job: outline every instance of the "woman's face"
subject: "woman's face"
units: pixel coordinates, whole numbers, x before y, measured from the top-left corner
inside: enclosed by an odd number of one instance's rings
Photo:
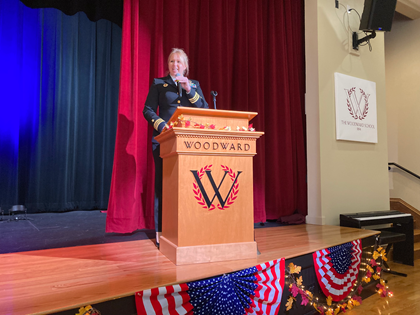
[[[183,75],[186,68],[183,62],[178,53],[175,53],[170,55],[168,63],[168,69],[171,76],[175,77],[177,73],[180,73],[182,75]]]

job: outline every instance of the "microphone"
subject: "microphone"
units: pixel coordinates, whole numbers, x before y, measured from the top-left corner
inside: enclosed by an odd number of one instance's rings
[[[177,83],[178,87],[179,97],[182,97],[182,87],[179,81]],[[178,73],[177,72],[176,77],[181,76],[181,75],[182,74]]]
[[[210,92],[213,97],[214,109],[216,109],[216,96],[218,95],[217,91],[212,91]]]

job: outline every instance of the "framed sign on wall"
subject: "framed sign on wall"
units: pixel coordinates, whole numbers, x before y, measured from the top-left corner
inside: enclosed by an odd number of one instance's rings
[[[336,140],[343,140],[356,141],[363,142],[378,143],[377,122],[376,91],[376,83],[374,82],[346,75],[339,73],[335,73],[335,99],[336,121]]]

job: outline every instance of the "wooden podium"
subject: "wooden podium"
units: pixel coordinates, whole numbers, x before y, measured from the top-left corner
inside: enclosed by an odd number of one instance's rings
[[[254,237],[253,188],[253,157],[256,153],[256,141],[264,132],[248,131],[249,122],[257,113],[178,107],[170,121],[178,123],[155,138],[160,144],[160,154],[163,160],[162,235],[160,239],[160,251],[177,265],[241,259],[257,258],[257,247]]]

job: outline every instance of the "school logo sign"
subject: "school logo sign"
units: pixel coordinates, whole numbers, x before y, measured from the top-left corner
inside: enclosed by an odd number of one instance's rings
[[[234,203],[238,196],[239,190],[239,178],[242,172],[237,170],[236,174],[232,169],[225,165],[221,165],[223,177],[214,179],[212,172],[212,165],[207,165],[198,170],[191,170],[194,179],[193,186],[193,190],[194,196],[200,206],[210,211],[215,209],[217,207],[213,204],[216,203],[219,210],[226,210]]]
[[[347,97],[347,107],[350,114],[355,120],[361,120],[365,119],[368,113],[369,109],[369,102],[368,100],[370,95],[366,93],[363,89],[359,88],[357,90],[355,86],[350,89],[345,89]]]
[[[378,143],[377,128],[376,95],[376,83],[371,81],[364,80],[339,73],[335,73],[335,99],[336,121],[336,140],[345,140],[365,142]]]

